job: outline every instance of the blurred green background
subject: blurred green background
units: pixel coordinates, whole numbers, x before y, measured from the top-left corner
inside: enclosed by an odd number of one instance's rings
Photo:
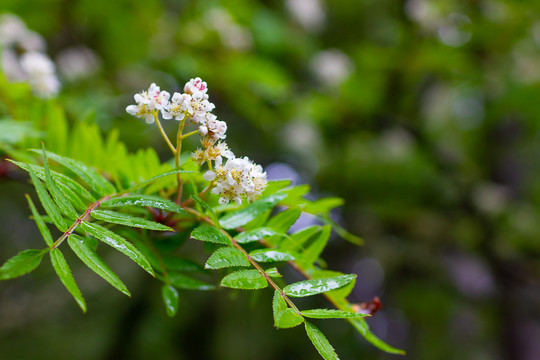
[[[323,255],[329,268],[359,275],[350,300],[358,303],[379,296],[384,307],[369,322],[374,332],[392,345],[406,350],[408,359],[540,359],[540,201],[540,2],[480,0],[459,1],[319,0],[253,1],[1,0],[0,11],[18,15],[33,30],[44,36],[63,85],[59,98],[73,124],[93,110],[104,134],[116,127],[131,150],[152,146],[166,159],[168,151],[155,128],[125,114],[125,107],[133,102],[132,95],[154,82],[173,93],[196,75],[207,81],[218,118],[228,123],[228,144],[236,154],[246,155],[265,166],[271,178],[289,178],[312,185],[314,198],[329,195],[344,197],[347,204],[334,214],[337,221],[366,240],[365,247],[356,247],[335,236]],[[168,319],[160,302],[159,284],[113,253],[107,258],[132,291],[133,299],[124,298],[81,266],[73,269],[89,304],[89,313],[83,316],[48,266],[42,266],[31,275],[0,284],[0,359],[317,359],[318,355],[301,329],[275,331],[272,325],[270,290],[251,296],[224,290],[211,293],[181,292],[179,315]],[[40,242],[22,194],[31,190],[20,173],[0,178],[0,262]],[[318,324],[343,359],[399,359],[371,347],[342,320]],[[185,248],[186,253],[203,260],[205,253],[196,244]],[[177,122],[165,123],[170,132]],[[314,220],[305,216],[303,225]]]

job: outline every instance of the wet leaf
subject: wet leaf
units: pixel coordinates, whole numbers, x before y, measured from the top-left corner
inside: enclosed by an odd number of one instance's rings
[[[163,301],[165,306],[166,312],[168,316],[172,317],[176,314],[178,310],[179,298],[178,292],[173,286],[169,285],[163,285],[161,290],[162,296]]]
[[[306,317],[313,318],[324,319],[333,318],[337,319],[338,318],[359,318],[371,316],[368,314],[346,311],[331,309],[314,309],[312,310],[307,310],[301,311],[301,314]]]
[[[314,325],[306,321],[305,326],[306,331],[309,338],[319,353],[325,360],[339,360],[339,358],[323,333]]]
[[[267,287],[268,285],[266,278],[260,274],[258,270],[239,270],[241,271],[234,272],[224,277],[221,282],[221,286],[232,288],[241,289],[261,289]]]
[[[351,274],[329,278],[306,280],[307,281],[302,281],[288,285],[283,290],[288,296],[297,297],[302,297],[314,295],[340,288],[346,285],[355,279],[357,275]]]
[[[77,285],[69,267],[62,253],[57,249],[52,249],[50,252],[51,261],[54,269],[61,281],[69,292],[72,295],[83,312],[86,312],[86,304],[81,292]]]
[[[172,228],[156,222],[138,217],[122,213],[105,210],[95,210],[91,212],[91,216],[96,219],[111,223],[128,226],[130,227],[141,228],[152,230],[163,231],[174,231]]]
[[[204,268],[211,269],[218,269],[227,267],[244,266],[250,266],[250,263],[246,256],[239,250],[235,248],[229,247],[222,247],[217,250],[211,255],[206,264]]]
[[[191,237],[199,240],[228,245],[232,245],[231,241],[226,235],[216,228],[210,225],[204,224],[194,229],[191,234]]]
[[[5,262],[0,269],[0,279],[3,280],[19,277],[32,271],[39,266],[43,256],[47,250],[28,249],[20,252],[16,255]]]
[[[226,229],[233,229],[247,224],[259,216],[264,214],[280,201],[287,197],[287,195],[282,193],[277,193],[258,200],[244,208],[230,213],[220,219],[219,224]]]
[[[91,242],[75,234],[71,234],[68,238],[68,243],[70,247],[83,263],[85,263],[88,267],[118,290],[128,296],[132,296],[131,295],[126,286],[107,264],[101,259],[92,247]]]
[[[138,194],[133,195],[129,195],[125,196],[117,197],[103,201],[100,206],[103,208],[111,208],[127,206],[150,207],[168,211],[180,214],[184,214],[187,212],[177,204],[172,201],[157,196]]]

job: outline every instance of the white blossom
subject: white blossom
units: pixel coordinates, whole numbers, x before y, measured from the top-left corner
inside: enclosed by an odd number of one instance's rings
[[[202,80],[202,79],[198,77],[193,79],[186,83],[184,87],[184,91],[188,94],[193,94],[196,92],[201,92],[202,94],[206,94],[208,90],[207,83],[203,81]]]
[[[188,113],[190,114],[190,120],[194,123],[205,124],[206,120],[207,113],[211,112],[215,108],[214,104],[208,101],[208,95],[204,93],[199,91],[195,91],[191,96],[191,103],[188,109]]]
[[[60,84],[55,74],[55,66],[51,59],[45,54],[38,52],[27,52],[22,55],[20,63],[22,70],[26,73],[28,82],[36,95],[42,98],[49,98],[57,94],[60,88]]]
[[[191,99],[192,101],[191,95],[187,94],[182,94],[175,92],[170,103],[166,107],[166,111],[172,115],[175,119],[179,121],[184,119],[186,112],[193,113],[193,109],[191,105]]]
[[[244,197],[249,201],[253,201],[260,196],[267,185],[267,181],[266,174],[261,166],[255,164],[246,157],[242,158],[229,158],[223,166],[222,162],[222,158],[218,157],[215,162],[216,166],[214,171],[208,171],[204,174],[204,178],[209,181],[216,180],[216,185],[211,192],[220,196],[219,201],[220,204],[226,204],[233,200],[240,206]]]
[[[146,123],[150,124],[154,122],[154,116],[153,114],[154,110],[160,110],[164,119],[168,119],[172,118],[172,115],[166,111],[169,103],[170,94],[166,91],[161,91],[159,86],[154,83],[152,83],[147,91],[143,91],[140,93],[134,95],[134,99],[137,104],[126,107],[126,112],[136,117],[145,119]]]

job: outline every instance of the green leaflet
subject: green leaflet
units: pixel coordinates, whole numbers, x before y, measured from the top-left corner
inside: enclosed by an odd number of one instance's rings
[[[215,286],[193,278],[184,274],[180,273],[169,273],[168,278],[170,282],[175,288],[189,290],[214,290]]]
[[[210,225],[204,224],[194,229],[191,233],[191,237],[198,240],[228,245],[232,245],[231,241],[226,235],[216,228]]]
[[[340,302],[344,300],[351,293],[354,288],[355,283],[357,279],[355,279],[348,284],[338,289],[330,291],[327,295],[336,301]],[[343,273],[337,271],[327,270],[315,270],[312,274],[312,279],[329,278],[344,275]]]
[[[44,240],[49,247],[52,247],[53,243],[53,240],[50,232],[45,223],[37,211],[33,202],[28,194],[25,194],[28,203],[35,221],[40,232]]]
[[[317,215],[318,214],[327,214],[332,209],[336,207],[341,206],[345,203],[344,199],[337,197],[329,197],[323,198],[318,200],[310,201],[303,207],[303,211],[313,214]]]
[[[300,209],[294,208],[290,208],[283,211],[270,218],[266,224],[266,226],[275,229],[276,231],[284,233],[297,221],[300,216],[302,212]]]
[[[322,252],[326,246],[330,236],[331,232],[331,225],[326,225],[322,227],[320,232],[314,240],[302,251],[300,260],[298,258],[298,265],[303,269],[307,269],[312,266]]]
[[[239,243],[246,243],[255,242],[261,239],[271,236],[278,235],[282,236],[286,236],[286,235],[268,227],[259,228],[241,233],[235,236],[235,240]]]
[[[295,233],[291,235],[280,244],[280,248],[287,250],[295,251],[300,252],[302,248],[304,243],[305,243],[320,230],[320,226],[314,225],[300,230]]]
[[[315,279],[297,282],[286,286],[283,290],[288,296],[297,297],[302,297],[314,295],[340,288],[346,285],[355,279],[357,275],[351,274],[347,275],[343,275],[329,278],[319,279]]]
[[[44,168],[46,179],[46,183],[50,193],[52,197],[62,213],[72,220],[76,220],[78,218],[78,214],[70,202],[66,197],[63,192],[60,191],[52,177],[48,164],[48,160],[44,146],[43,147],[44,164]]]
[[[281,328],[290,328],[295,327],[299,325],[304,322],[304,318],[300,315],[294,309],[288,308],[274,315],[274,323],[276,327]]]
[[[259,216],[264,214],[280,201],[286,198],[288,194],[278,193],[260,199],[242,209],[232,212],[221,218],[219,222],[222,227],[226,229],[233,229],[244,225],[250,222]]]
[[[260,274],[258,270],[241,270],[232,273],[224,277],[221,282],[221,286],[238,289],[261,289],[267,287],[268,285],[267,281],[264,275]]]
[[[64,232],[68,229],[57,206],[52,200],[41,182],[30,167],[28,170],[37,193],[40,200],[46,212],[51,218],[51,219],[54,224],[60,231]]]
[[[285,234],[290,227],[297,221],[300,216],[302,212],[300,209],[294,208],[290,208],[277,214],[268,220],[266,224],[266,227],[272,228],[281,233]],[[265,240],[272,246],[277,246],[280,242],[281,237],[273,236]]]
[[[369,314],[358,313],[356,312],[339,310],[329,309],[315,309],[309,310],[301,311],[301,314],[306,317],[312,318],[323,319],[327,319],[331,318],[335,319],[342,318],[340,319],[349,318],[360,318],[370,316]]]
[[[211,269],[218,269],[227,267],[242,266],[250,266],[250,263],[246,256],[239,250],[235,248],[231,247],[222,247],[217,250],[211,255],[206,264],[204,268]]]
[[[301,316],[293,309],[288,308],[286,301],[282,297],[280,292],[276,290],[274,293],[273,304],[273,311],[274,325],[278,328],[289,328],[294,327],[300,324],[304,321],[303,317]]]
[[[68,243],[70,247],[83,263],[84,263],[93,271],[121,292],[130,297],[131,295],[124,283],[120,279],[98,255],[92,248],[87,239],[85,239],[75,234],[71,234],[68,238]]]
[[[5,262],[0,269],[0,280],[4,280],[18,277],[28,273],[32,271],[39,266],[43,256],[49,249],[41,250],[29,249],[20,252],[16,255]]]
[[[219,227],[219,221],[216,214],[208,204],[195,195],[191,195],[191,198],[204,210],[203,212],[207,214],[215,225]]]
[[[157,196],[138,194],[134,195],[129,195],[125,196],[117,197],[103,201],[100,206],[103,208],[113,208],[117,207],[128,206],[151,207],[168,211],[180,214],[186,214],[186,211],[177,204],[172,201]]]
[[[386,343],[380,339],[374,334],[372,333],[364,319],[354,319],[350,321],[353,326],[366,340],[379,349],[389,353],[401,355],[406,355],[405,351],[396,348]]]
[[[102,241],[108,245],[125,254],[134,261],[146,271],[155,277],[155,274],[151,266],[148,261],[137,248],[121,236],[97,224],[84,222],[80,224],[81,229],[85,231],[92,236]]]
[[[116,191],[115,187],[107,180],[98,173],[95,169],[90,167],[79,161],[58,155],[54,153],[47,152],[48,157],[61,164],[73,172],[87,184],[94,191],[101,196],[104,196],[114,194]],[[40,150],[32,149],[32,151],[39,153]]]
[[[291,253],[287,251],[268,249],[260,249],[252,251],[249,255],[256,261],[259,262],[273,262],[286,261],[295,260],[295,256]]]
[[[335,352],[333,348],[324,335],[316,326],[306,321],[305,326],[306,332],[309,338],[321,356],[326,360],[339,360],[339,358]]]
[[[52,264],[54,269],[61,281],[74,298],[79,306],[83,312],[86,312],[86,304],[84,299],[77,285],[69,267],[62,253],[57,249],[52,249],[50,252],[50,256]]]
[[[142,218],[122,213],[105,210],[95,210],[91,212],[91,216],[96,219],[111,223],[128,226],[129,227],[142,228],[151,230],[164,231],[174,231],[173,229],[165,225],[161,224]]]
[[[268,182],[267,186],[263,193],[263,196],[265,196],[273,194],[279,191],[280,190],[285,188],[291,185],[291,180],[272,180]]]
[[[161,290],[162,296],[163,301],[165,306],[166,312],[168,316],[172,317],[176,314],[178,309],[179,297],[178,292],[173,286],[169,285],[163,285]]]
[[[271,267],[273,268],[270,268],[265,271],[267,275],[271,276],[269,277],[274,277],[274,278],[278,277],[282,277],[283,276],[279,273],[277,268],[275,267]]]

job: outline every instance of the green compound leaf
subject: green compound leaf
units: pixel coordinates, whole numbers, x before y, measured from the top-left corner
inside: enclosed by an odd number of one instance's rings
[[[204,282],[181,273],[169,273],[168,276],[170,282],[175,288],[187,290],[214,290],[215,286]]]
[[[58,206],[62,213],[72,220],[77,219],[78,215],[76,211],[70,202],[64,194],[64,193],[60,191],[55,182],[49,169],[48,160],[45,149],[43,146],[44,165],[44,169],[46,178],[46,183],[50,193],[55,202]]]
[[[70,247],[83,263],[85,263],[88,267],[118,290],[128,296],[132,296],[131,295],[124,283],[120,279],[98,255],[92,247],[91,242],[75,234],[71,234],[68,238],[68,243]]]
[[[40,232],[44,240],[49,247],[52,247],[53,243],[52,235],[51,234],[45,223],[37,211],[37,210],[33,202],[28,194],[25,194],[28,203],[35,221]]]
[[[108,245],[128,256],[130,258],[150,274],[155,277],[154,271],[148,261],[137,248],[121,236],[97,224],[89,223],[83,221],[80,225],[82,229],[92,236],[102,241]]]
[[[300,311],[302,315],[309,318],[326,319],[330,318],[334,319],[357,318],[367,317],[371,315],[361,313],[346,311],[330,309],[315,309],[311,310]]]
[[[260,274],[258,270],[239,270],[241,271],[234,272],[224,277],[221,282],[221,286],[238,289],[261,289],[267,287],[268,285],[267,281],[264,275]]]
[[[103,208],[113,208],[118,207],[129,206],[150,207],[168,211],[180,214],[184,214],[187,212],[177,204],[172,201],[157,196],[138,194],[136,195],[130,195],[118,197],[106,200],[102,202],[100,206]]]
[[[166,312],[169,317],[173,317],[177,313],[178,309],[179,299],[178,291],[174,287],[170,285],[163,285],[161,290],[162,296],[163,301],[165,306]]]
[[[191,237],[198,240],[211,242],[215,243],[228,245],[232,245],[231,241],[226,235],[216,228],[210,225],[204,224],[194,229],[191,233]]]
[[[356,275],[352,274],[335,277],[302,281],[288,285],[283,290],[288,296],[297,297],[302,297],[314,295],[340,288],[346,285],[355,279]]]
[[[233,229],[244,225],[250,222],[259,216],[262,215],[269,210],[280,201],[287,197],[287,194],[281,193],[277,193],[260,199],[246,207],[228,214],[220,219],[219,224],[226,229]]]
[[[255,242],[261,239],[271,236],[278,235],[282,236],[286,236],[286,235],[268,227],[260,228],[240,233],[235,238],[236,242],[244,244],[245,243]]]
[[[94,191],[101,196],[104,196],[113,194],[117,191],[112,184],[98,173],[95,169],[88,166],[81,162],[49,152],[46,153],[48,157],[61,164],[73,172],[87,184]],[[33,149],[32,151],[39,153],[39,150]]]
[[[274,325],[278,328],[289,328],[294,327],[300,324],[304,321],[302,317],[294,310],[289,308],[286,302],[282,297],[280,292],[276,290],[274,293],[273,304],[273,309]]]
[[[54,269],[61,281],[74,298],[79,306],[83,312],[86,312],[86,304],[80,290],[77,285],[69,267],[62,253],[57,249],[52,249],[50,252],[50,256],[52,264]]]
[[[314,325],[306,321],[305,326],[306,331],[309,338],[319,353],[325,360],[339,360],[339,358],[323,333]]]
[[[57,206],[52,200],[41,182],[37,177],[32,168],[28,168],[28,171],[31,177],[33,183],[35,187],[39,198],[46,212],[50,217],[55,226],[61,231],[64,232],[68,229]]]
[[[91,212],[91,216],[96,219],[111,223],[128,226],[129,227],[142,228],[151,230],[164,231],[174,231],[173,229],[165,225],[157,223],[156,222],[126,214],[112,211],[104,210],[95,210]]]
[[[260,250],[255,250],[249,253],[249,254],[255,261],[260,262],[273,262],[286,261],[295,260],[295,256],[291,253],[287,251],[276,250],[270,249],[258,249]]]
[[[378,338],[375,334],[372,333],[364,319],[355,319],[350,321],[353,326],[366,340],[379,349],[388,353],[401,355],[405,355],[406,353],[404,350],[398,349],[386,343],[382,340]]]
[[[207,262],[205,266],[206,269],[218,269],[228,267],[241,266],[245,267],[250,265],[250,263],[246,256],[239,250],[235,248],[229,247],[222,247],[215,251],[210,257]]]
[[[29,273],[39,266],[43,256],[47,251],[48,249],[43,250],[29,249],[20,252],[16,255],[5,262],[0,269],[0,280],[4,280],[18,277],[23,275]]]

